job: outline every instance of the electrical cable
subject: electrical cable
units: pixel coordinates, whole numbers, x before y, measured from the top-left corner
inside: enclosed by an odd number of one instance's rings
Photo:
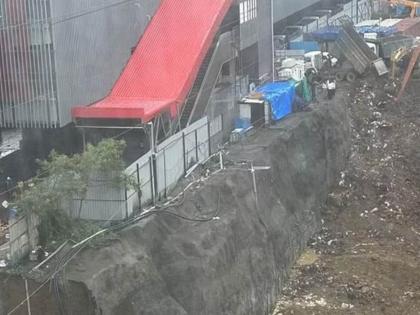
[[[193,222],[205,223],[210,221],[217,220],[221,210],[221,192],[219,191],[218,203],[217,208],[214,215],[207,218],[191,218],[184,215],[175,213],[166,209],[174,206],[170,204],[158,210],[150,210],[143,213],[136,217],[130,219],[119,224],[112,226],[104,231],[107,232],[111,232],[119,230],[145,219],[153,215],[159,215],[163,214],[177,217],[186,221]],[[56,264],[58,266],[50,277],[37,287],[29,296],[24,299],[11,310],[6,315],[11,315],[23,305],[29,299],[36,294],[66,266],[79,252],[87,246],[88,242],[84,242],[86,243],[81,243],[81,245],[77,247],[73,247],[64,257],[59,260],[60,264]],[[112,220],[112,217],[116,215],[113,214],[108,221]],[[183,197],[186,191],[183,191]],[[95,234],[99,235],[98,233]]]
[[[36,294],[61,271],[79,252],[87,246],[87,243],[85,243],[80,246],[75,248],[71,248],[69,252],[65,253],[65,254],[60,260],[59,258],[59,262],[56,267],[54,272],[41,284],[26,298],[23,300],[10,311],[6,314],[9,315],[13,313],[17,310],[29,299]],[[107,222],[109,223],[112,219],[118,212],[117,210],[113,215],[108,218]]]

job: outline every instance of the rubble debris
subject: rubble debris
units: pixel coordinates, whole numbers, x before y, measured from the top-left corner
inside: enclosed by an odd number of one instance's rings
[[[417,257],[420,250],[420,148],[420,117],[418,113],[418,96],[420,92],[415,87],[408,91],[400,105],[396,106],[394,96],[398,89],[396,82],[389,82],[368,77],[350,90],[349,113],[352,118],[352,151],[347,169],[343,171],[337,181],[337,188],[329,194],[323,218],[322,229],[308,243],[308,247],[317,253],[318,259],[310,266],[296,265],[287,288],[283,291],[273,314],[327,315],[346,314],[418,314],[420,310],[420,262]],[[322,307],[316,303],[322,296],[326,304]]]

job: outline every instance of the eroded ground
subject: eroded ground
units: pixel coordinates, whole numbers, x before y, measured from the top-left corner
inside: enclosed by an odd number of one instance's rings
[[[414,81],[404,100],[398,106],[391,97],[395,92],[394,85],[385,79],[369,78],[358,83],[357,87],[352,88],[347,102],[352,121],[352,152],[347,169],[343,173],[335,191],[330,195],[327,207],[324,211],[322,231],[309,242],[307,250],[300,259],[293,270],[289,284],[283,291],[273,315],[340,314],[420,314],[420,106],[420,81]]]

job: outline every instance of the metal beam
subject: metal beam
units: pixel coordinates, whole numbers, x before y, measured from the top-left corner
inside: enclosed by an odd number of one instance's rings
[[[401,99],[408,84],[410,80],[415,66],[420,56],[420,46],[413,50],[412,56],[410,60],[410,62],[406,70],[403,81],[401,85],[401,88],[396,99],[397,103],[400,102]]]

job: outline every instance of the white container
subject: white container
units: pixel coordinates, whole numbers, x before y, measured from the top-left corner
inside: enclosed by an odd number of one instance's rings
[[[367,39],[376,39],[378,38],[378,34],[376,33],[364,33],[364,38]]]

